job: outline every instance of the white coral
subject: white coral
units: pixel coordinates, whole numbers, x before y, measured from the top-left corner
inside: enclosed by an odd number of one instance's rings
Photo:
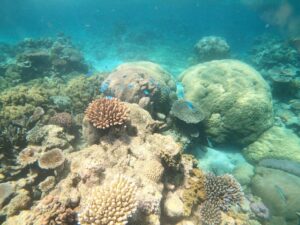
[[[90,201],[88,201],[84,209],[79,215],[79,221],[81,225],[86,225],[90,224],[99,225],[124,225],[128,223],[128,218],[134,214],[137,208],[137,204],[136,193],[137,188],[135,184],[129,179],[123,176],[119,176],[116,180],[106,185],[95,188],[92,193]]]

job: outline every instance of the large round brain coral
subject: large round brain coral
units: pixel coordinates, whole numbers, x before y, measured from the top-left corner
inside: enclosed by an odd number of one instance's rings
[[[172,93],[175,93],[176,86],[174,80],[170,74],[157,64],[150,62],[141,61],[137,62],[124,63],[117,67],[104,81],[101,86],[100,91],[106,95],[113,96],[123,101],[131,103],[137,103],[143,108],[151,112],[162,112],[164,113],[168,111],[170,107],[169,103],[171,99]]]
[[[79,215],[79,221],[81,225],[88,225],[92,224],[97,225],[124,225],[128,223],[128,218],[134,214],[137,208],[137,202],[136,193],[137,187],[130,179],[123,176],[118,176],[116,180],[111,183],[107,184],[103,186],[97,187],[93,190],[90,201],[87,202],[82,211]]]
[[[184,88],[186,100],[191,102],[196,107],[202,109],[206,117],[203,122],[205,131],[210,139],[218,143],[224,143],[228,142],[246,145],[254,141],[266,130],[272,126],[274,121],[273,112],[272,99],[269,86],[259,73],[252,67],[238,60],[217,60],[209,62],[203,63],[189,68],[181,74],[180,79]]]
[[[129,119],[128,114],[129,114],[129,110],[127,106],[116,98],[110,98],[106,97],[104,98],[96,99],[90,103],[85,112],[86,117],[90,123],[92,123],[94,127],[101,129],[105,129],[109,128],[113,126],[120,125],[124,124]]]
[[[196,49],[198,54],[201,61],[208,61],[212,60],[228,58],[230,54],[230,47],[224,38],[216,36],[206,36],[199,40],[195,46]]]

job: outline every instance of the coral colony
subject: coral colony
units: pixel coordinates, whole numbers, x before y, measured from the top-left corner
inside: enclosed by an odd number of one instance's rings
[[[29,224],[34,225],[60,224],[65,225],[217,225],[224,224],[249,225],[296,224],[299,220],[300,203],[299,186],[300,141],[299,62],[299,53],[290,43],[278,40],[258,41],[246,60],[231,59],[230,46],[223,37],[208,36],[200,39],[195,46],[196,64],[186,68],[177,78],[157,63],[146,61],[133,61],[121,64],[109,72],[99,72],[86,63],[84,56],[66,37],[34,39],[27,39],[12,47],[15,55],[3,54],[5,66],[0,67],[2,73],[0,87],[0,223],[7,225]],[[219,153],[218,146],[238,146],[237,157],[231,152]],[[213,161],[211,167],[203,168],[208,159]],[[209,154],[218,154],[214,158]]]

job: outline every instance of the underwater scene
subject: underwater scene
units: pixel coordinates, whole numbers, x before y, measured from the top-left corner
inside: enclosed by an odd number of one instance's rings
[[[300,0],[294,0],[39,0],[0,0],[0,224],[7,225],[267,225],[300,225]]]

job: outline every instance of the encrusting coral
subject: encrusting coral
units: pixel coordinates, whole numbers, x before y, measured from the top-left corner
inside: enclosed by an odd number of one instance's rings
[[[94,127],[101,129],[106,129],[113,126],[120,125],[124,124],[128,119],[128,109],[125,105],[125,104],[120,101],[116,98],[110,98],[107,97],[103,98],[97,99],[90,103],[88,107],[85,112],[85,114],[88,120],[92,123]]]
[[[60,149],[56,148],[57,149],[53,149],[42,154],[38,161],[39,167],[45,169],[54,169],[60,166],[64,163],[65,159],[63,152]]]
[[[91,224],[100,225],[123,225],[127,224],[128,218],[134,214],[137,208],[136,193],[137,188],[133,182],[129,179],[123,176],[119,175],[117,179],[111,183],[105,186],[98,187],[93,190],[92,198],[87,204],[85,208],[79,215],[79,221],[81,225],[87,225]]]

